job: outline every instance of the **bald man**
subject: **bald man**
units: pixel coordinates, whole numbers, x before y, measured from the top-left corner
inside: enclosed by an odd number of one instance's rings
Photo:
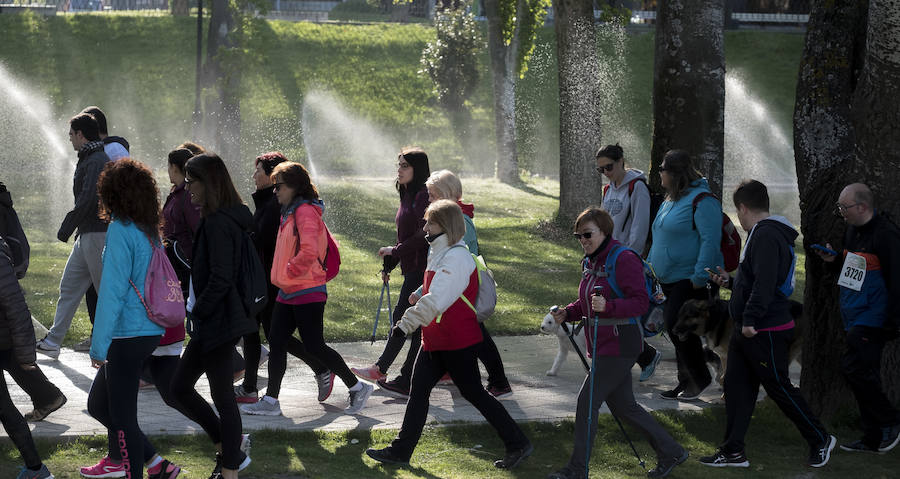
[[[837,203],[837,210],[848,225],[844,240],[844,250],[840,254],[841,258],[816,250],[817,254],[829,264],[829,268],[838,273],[841,313],[847,336],[847,350],[842,359],[841,367],[859,405],[863,430],[863,438],[840,446],[842,450],[856,452],[887,452],[900,443],[900,415],[883,392],[880,367],[885,342],[896,336],[900,310],[900,230],[887,218],[876,211],[873,193],[865,184],[856,183],[847,186],[842,190]]]

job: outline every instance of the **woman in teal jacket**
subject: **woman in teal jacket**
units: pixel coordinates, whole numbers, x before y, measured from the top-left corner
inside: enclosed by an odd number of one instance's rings
[[[103,256],[103,277],[100,284],[90,355],[92,366],[99,368],[88,397],[88,412],[108,429],[109,450],[118,450],[123,461],[117,463],[107,456],[94,466],[81,468],[83,477],[107,477],[112,472],[122,471],[124,477],[143,477],[145,438],[139,427],[137,419],[137,404],[138,386],[142,365],[158,345],[164,329],[151,321],[132,284],[144,295],[144,282],[153,252],[152,244],[160,244],[160,215],[159,194],[153,173],[141,163],[126,158],[106,165],[98,180],[102,219],[110,221]],[[158,466],[163,460],[155,455],[152,466]],[[159,477],[151,472],[150,477]]]
[[[724,263],[720,249],[722,218],[721,204],[713,196],[702,198],[694,208],[694,198],[703,193],[710,193],[708,183],[695,168],[688,153],[681,150],[669,150],[660,166],[660,176],[662,185],[666,191],[666,196],[652,224],[652,245],[648,257],[667,297],[664,315],[669,336],[675,347],[678,370],[678,383],[675,389],[663,392],[661,396],[666,399],[694,400],[712,381],[707,365],[699,336],[693,335],[683,342],[670,332],[677,321],[680,308],[689,299],[706,299],[708,294],[705,288],[708,277],[705,268],[714,269]]]

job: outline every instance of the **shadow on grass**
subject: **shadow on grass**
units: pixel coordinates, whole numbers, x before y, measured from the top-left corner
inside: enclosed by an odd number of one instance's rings
[[[517,183],[519,184],[508,185],[512,187],[532,195],[543,197],[555,200],[559,200],[559,196],[547,193],[537,189],[533,187],[526,183]]]

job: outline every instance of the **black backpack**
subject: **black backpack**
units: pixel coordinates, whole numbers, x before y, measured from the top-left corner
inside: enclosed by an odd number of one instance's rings
[[[8,247],[16,276],[19,279],[23,278],[26,274],[29,265],[30,255],[30,246],[17,214],[13,206],[11,196],[2,182],[0,182],[0,237],[0,241],[5,242]]]
[[[264,308],[268,301],[268,290],[266,278],[266,273],[249,231],[242,231],[241,254],[239,274],[236,283],[245,312],[249,318],[255,318]]]

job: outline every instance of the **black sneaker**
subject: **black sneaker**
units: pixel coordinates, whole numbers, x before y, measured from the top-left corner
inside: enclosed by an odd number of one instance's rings
[[[835,436],[829,436],[824,443],[816,447],[811,448],[808,463],[809,466],[818,468],[823,467],[828,463],[831,453],[837,442]]]
[[[506,452],[505,457],[502,459],[494,462],[494,467],[501,469],[511,469],[515,467],[519,464],[526,458],[532,454],[534,449],[532,444],[529,442],[524,447]]]
[[[45,406],[37,407],[32,411],[25,414],[24,417],[26,421],[33,422],[41,421],[53,412],[61,408],[67,401],[66,396],[60,392],[60,394],[49,404]]]
[[[664,478],[677,466],[686,461],[689,456],[689,452],[687,450],[683,450],[682,455],[659,461],[656,467],[647,472],[647,476],[650,478]]]
[[[700,457],[699,461],[701,464],[712,467],[741,467],[745,468],[749,467],[749,462],[743,451],[735,453],[725,453],[722,449],[718,449],[713,455]]]
[[[681,393],[685,388],[679,384],[674,389],[666,391],[660,393],[660,398],[668,400],[676,400]]]
[[[401,457],[392,451],[391,447],[387,447],[382,449],[378,449],[370,448],[366,450],[366,454],[371,458],[379,462],[388,464],[405,465],[409,465],[409,459]]]
[[[877,447],[869,446],[861,439],[849,443],[843,444],[840,445],[840,449],[845,451],[854,452],[864,452],[877,454],[880,452]]]
[[[584,470],[575,471],[571,467],[567,465],[561,469],[547,476],[547,479],[584,479]]]
[[[893,426],[882,428],[883,435],[882,440],[878,448],[878,452],[887,452],[894,448],[900,441],[900,424],[898,424]]]
[[[378,380],[377,383],[381,388],[393,394],[392,395],[404,398],[408,398],[409,394],[409,384],[399,376],[392,380],[388,381],[383,378]]]

